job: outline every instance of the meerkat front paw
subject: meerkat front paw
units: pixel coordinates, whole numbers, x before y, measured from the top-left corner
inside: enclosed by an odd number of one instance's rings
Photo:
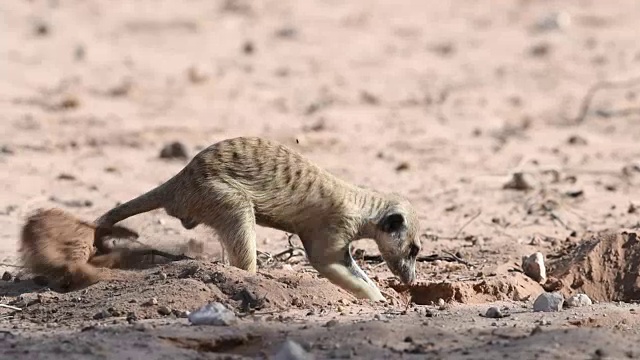
[[[361,290],[356,296],[362,299],[372,300],[371,301],[384,303],[387,302],[386,298],[385,298],[377,287],[370,285],[366,288],[362,288]]]

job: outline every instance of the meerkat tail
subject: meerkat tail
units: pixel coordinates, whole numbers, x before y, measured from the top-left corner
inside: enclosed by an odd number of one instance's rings
[[[115,207],[105,213],[95,220],[95,224],[99,227],[103,226],[108,227],[137,214],[144,213],[163,207],[163,194],[167,192],[166,188],[172,183],[173,178],[151,190],[137,197]]]

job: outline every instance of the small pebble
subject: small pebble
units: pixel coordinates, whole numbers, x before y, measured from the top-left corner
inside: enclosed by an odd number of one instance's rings
[[[413,343],[414,340],[413,339],[411,336],[407,336],[406,338],[405,336],[404,342],[411,343]]]
[[[128,314],[127,312],[126,321],[130,324],[135,323],[138,319],[137,314],[134,312],[129,312]]]
[[[148,330],[151,328],[150,325],[143,323],[136,323],[138,324],[134,325],[134,329],[137,331],[143,332]]]
[[[243,45],[242,51],[244,52],[242,53],[249,55],[254,53],[255,49],[254,43],[250,41],[246,41]]]
[[[153,297],[155,298],[152,298],[143,304],[143,305],[148,306],[153,306],[158,304],[158,302],[157,298]]]
[[[171,309],[166,306],[160,306],[157,311],[158,311],[159,314],[165,316],[172,314],[172,313]]]
[[[525,191],[533,189],[533,182],[528,175],[520,172],[517,172],[511,175],[513,176],[503,185],[503,189],[508,189],[512,190]]]
[[[2,276],[2,280],[5,281],[11,281],[13,277],[13,276],[10,272],[6,271],[5,271]]]
[[[181,318],[187,318],[189,314],[189,312],[187,311],[185,311],[174,309],[173,308],[172,312],[176,317]]]
[[[106,310],[102,310],[94,315],[93,318],[93,319],[98,320],[105,319],[111,316],[111,314],[110,312]]]
[[[607,356],[607,354],[605,350],[601,348],[597,348],[595,352],[595,355],[602,358]]]
[[[491,307],[486,311],[485,316],[485,317],[490,318],[502,318],[503,316],[502,312],[501,311],[498,307]]]
[[[338,321],[334,319],[332,320],[331,320],[326,323],[325,322],[325,327],[332,327],[338,324]]]

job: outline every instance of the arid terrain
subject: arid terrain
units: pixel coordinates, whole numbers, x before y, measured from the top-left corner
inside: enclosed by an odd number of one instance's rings
[[[0,188],[0,275],[0,303],[20,310],[0,306],[0,359],[272,359],[288,338],[319,358],[395,359],[640,359],[640,248],[636,234],[640,226],[640,6],[634,0],[384,1],[279,0],[145,1],[14,0],[0,3]],[[317,274],[298,250],[288,254],[288,233],[258,227],[259,272],[254,276],[221,263],[217,234],[201,226],[190,231],[160,210],[126,219],[123,224],[139,232],[142,244],[197,258],[127,270],[105,270],[112,279],[74,292],[59,292],[20,269],[16,252],[21,227],[27,214],[40,207],[61,207],[88,221],[170,178],[206,145],[234,136],[261,136],[285,143],[343,179],[383,191],[396,191],[410,198],[420,214],[423,261],[418,264],[418,283],[411,290],[398,285],[369,239],[354,243],[354,255],[390,301],[387,305],[358,301]],[[533,312],[533,302],[545,291],[589,295],[594,304],[551,312]],[[220,302],[236,313],[237,322],[228,326],[190,325],[187,314],[210,302]],[[537,252],[544,254],[548,280],[537,282],[522,272],[521,258]],[[186,154],[161,150],[175,141],[185,146]],[[493,305],[506,316],[492,319],[483,315]],[[301,246],[294,235],[290,244]]]

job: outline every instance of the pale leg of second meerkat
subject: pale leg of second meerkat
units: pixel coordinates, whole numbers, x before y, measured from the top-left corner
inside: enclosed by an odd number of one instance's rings
[[[353,259],[350,253],[350,245],[342,241],[334,241],[329,237],[315,237],[311,238],[301,238],[311,265],[322,275],[334,284],[348,291],[358,298],[367,299],[375,301],[386,301],[377,286],[369,278]]]

